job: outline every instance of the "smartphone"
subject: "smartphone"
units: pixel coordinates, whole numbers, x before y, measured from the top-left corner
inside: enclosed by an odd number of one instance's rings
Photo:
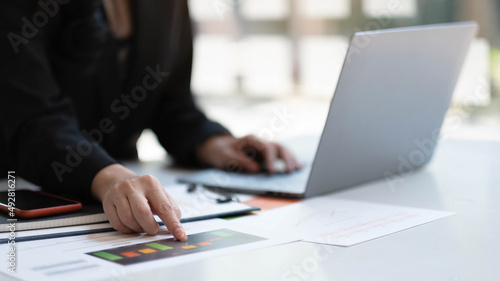
[[[82,206],[80,202],[69,199],[56,195],[40,191],[24,190],[17,190],[14,192],[0,192],[0,211],[8,213],[13,212],[17,217],[26,218],[35,218],[45,216],[72,212],[81,210]]]

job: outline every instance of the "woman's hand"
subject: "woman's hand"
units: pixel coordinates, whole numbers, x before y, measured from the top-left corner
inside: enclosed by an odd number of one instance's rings
[[[291,172],[300,169],[301,165],[295,158],[292,153],[282,146],[276,143],[268,142],[251,135],[240,138],[236,138],[229,135],[211,137],[200,146],[197,151],[200,162],[224,170],[232,170],[230,171],[241,170],[251,173],[259,173],[263,168],[269,173],[275,173],[274,161],[278,158],[282,159],[285,163],[287,172]]]
[[[159,230],[159,226],[152,215],[155,214],[159,216],[169,231],[178,240],[183,241],[187,241],[187,236],[180,222],[181,213],[176,203],[165,190],[158,179],[150,175],[138,175],[121,165],[117,164],[113,164],[104,168],[95,176],[91,186],[92,194],[98,199],[102,201],[103,207],[113,228],[124,233],[141,232],[145,232],[149,234],[156,234]]]

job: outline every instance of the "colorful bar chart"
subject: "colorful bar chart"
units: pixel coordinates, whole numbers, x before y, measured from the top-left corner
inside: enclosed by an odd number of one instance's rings
[[[221,229],[217,230],[189,235],[188,242],[180,242],[172,238],[145,243],[114,248],[98,251],[86,253],[91,256],[99,258],[122,265],[130,265],[150,261],[185,255],[225,248],[266,240],[265,238],[260,237],[239,232],[227,229]]]

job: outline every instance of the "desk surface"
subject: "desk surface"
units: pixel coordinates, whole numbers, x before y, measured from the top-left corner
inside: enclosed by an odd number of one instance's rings
[[[385,180],[366,184],[334,193],[334,198],[349,199],[414,207],[454,211],[456,215],[351,247],[339,247],[300,242],[211,259],[169,268],[167,260],[164,268],[129,276],[125,280],[238,280],[420,280],[453,281],[475,280],[496,280],[500,274],[498,263],[500,259],[500,223],[498,219],[500,215],[500,142],[444,140],[439,146],[435,156],[430,165],[411,175],[405,176],[403,181],[394,186],[389,186]],[[169,167],[162,163],[137,163],[130,166],[136,171],[156,175],[166,185],[174,183],[176,176],[192,172]]]

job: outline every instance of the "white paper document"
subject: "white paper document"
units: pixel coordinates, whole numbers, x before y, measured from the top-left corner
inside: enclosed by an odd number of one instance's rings
[[[239,202],[231,201],[223,203],[217,203],[217,199],[226,199],[228,195],[235,196],[229,193],[223,196],[204,188],[199,187],[195,190],[191,192],[187,192],[187,185],[183,184],[178,185],[165,186],[165,188],[170,195],[175,200],[182,214],[183,221],[192,221],[192,219],[199,220],[202,218],[213,218],[216,216],[220,217],[223,216],[240,214],[243,212],[249,212],[258,209]],[[239,201],[240,200],[249,198],[249,196],[238,196]],[[157,221],[161,221],[159,217],[155,216]]]
[[[273,236],[264,231],[254,230],[220,219],[214,219],[205,221],[186,223],[184,227],[188,235],[188,242],[175,241],[163,226],[159,234],[152,236],[144,234],[124,234],[117,232],[104,233],[16,243],[15,258],[15,273],[10,273],[8,269],[7,258],[4,265],[0,267],[0,272],[22,280],[36,280],[40,281],[69,280],[73,281],[82,280],[108,279],[125,280],[128,274],[141,272],[160,267],[174,266],[178,264],[208,258],[295,241],[298,237],[286,236]],[[10,245],[2,244],[0,248],[0,252],[4,257],[8,257]]]
[[[297,233],[305,241],[341,246],[350,246],[407,229],[442,218],[452,215],[452,212],[440,211],[380,204],[329,198],[324,196],[307,200],[280,208],[236,219],[235,222],[269,231],[279,231],[283,233]]]

